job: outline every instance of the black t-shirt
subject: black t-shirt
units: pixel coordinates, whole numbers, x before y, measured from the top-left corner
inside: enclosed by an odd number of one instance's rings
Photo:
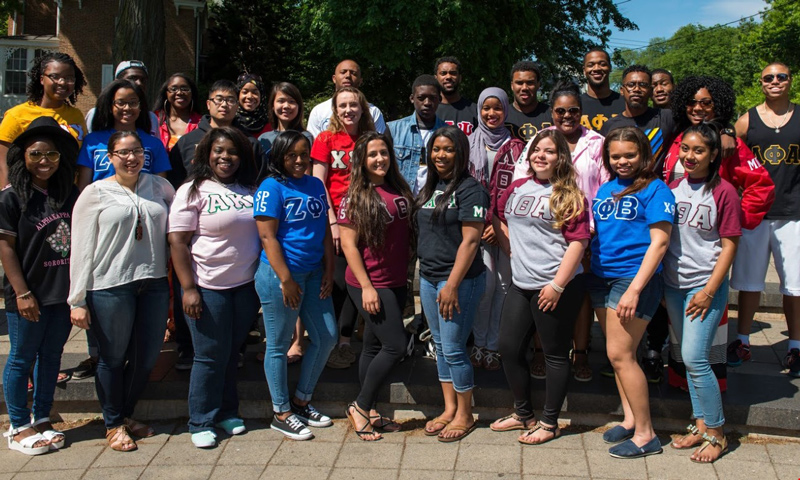
[[[469,99],[462,97],[460,100],[452,104],[448,104],[440,103],[437,109],[437,116],[450,125],[456,126],[460,129],[467,135],[471,134],[478,124],[477,109],[477,105]]]
[[[552,125],[552,118],[550,109],[547,103],[539,102],[536,108],[531,113],[524,113],[518,110],[512,105],[509,108],[509,113],[505,124],[511,133],[512,137],[516,138],[526,143],[538,133],[539,131]]]
[[[620,94],[612,91],[610,95],[602,99],[597,99],[592,97],[585,93],[581,95],[582,115],[581,124],[585,127],[599,132],[607,120],[622,113],[626,107],[624,100]]]
[[[795,104],[795,109],[786,124],[780,127],[776,134],[774,126],[768,127],[761,119],[755,107],[748,110],[749,122],[746,138],[746,144],[768,172],[775,185],[775,200],[766,217],[767,219],[800,220],[800,111]]]
[[[0,234],[15,237],[15,250],[28,287],[35,297],[40,306],[45,306],[66,303],[69,290],[70,278],[71,216],[73,207],[78,196],[77,187],[73,187],[71,194],[59,211],[55,211],[48,203],[46,193],[34,186],[25,213],[21,211],[20,200],[13,188],[9,186],[0,191]],[[6,310],[17,311],[16,296],[26,292],[14,292],[5,274],[3,280]]]
[[[448,184],[444,181],[439,182],[432,198],[422,206],[417,215],[417,222],[419,230],[417,253],[420,261],[420,275],[430,282],[447,281],[454,265],[458,249],[463,239],[461,228],[463,222],[484,222],[489,206],[489,196],[485,189],[471,176],[462,181],[449,201],[448,207],[435,223],[430,222],[436,199],[442,195]],[[476,254],[464,278],[473,278],[483,272],[484,266],[482,259]]]
[[[663,161],[671,146],[675,135],[675,127],[672,113],[670,109],[660,109],[648,107],[647,111],[643,114],[633,118],[622,115],[615,116],[607,121],[599,132],[606,137],[612,130],[623,127],[630,126],[636,127],[642,130],[650,141],[651,150],[656,161],[656,172],[660,172]]]

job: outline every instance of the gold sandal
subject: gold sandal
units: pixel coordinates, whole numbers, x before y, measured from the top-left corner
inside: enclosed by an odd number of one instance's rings
[[[716,436],[710,436],[703,432],[702,436],[704,441],[697,450],[690,458],[690,460],[696,463],[707,464],[713,463],[724,455],[728,449],[728,443],[727,439],[724,435],[721,440],[717,439]],[[699,460],[694,457],[702,452],[710,446],[720,448],[719,455],[714,459],[708,462]]]
[[[695,442],[690,445],[686,446],[676,446],[675,441],[669,443],[673,449],[682,450],[694,448],[703,443],[702,434],[695,425],[689,424],[686,429],[688,433],[682,436],[677,440],[682,440],[690,436],[698,436],[700,437],[699,441]]]

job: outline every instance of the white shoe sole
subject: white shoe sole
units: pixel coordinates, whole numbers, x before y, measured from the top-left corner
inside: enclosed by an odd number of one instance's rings
[[[327,421],[316,421],[305,418],[295,414],[298,420],[307,425],[312,427],[321,428],[328,427],[332,425],[332,420],[327,418]]]
[[[308,433],[294,434],[278,428],[273,425],[270,425],[270,428],[279,432],[286,436],[288,438],[299,441],[308,440],[314,437],[313,433],[309,430],[306,429]]]

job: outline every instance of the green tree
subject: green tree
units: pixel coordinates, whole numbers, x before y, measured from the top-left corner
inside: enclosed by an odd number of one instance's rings
[[[0,35],[8,35],[8,24],[9,16],[13,15],[14,13],[22,10],[23,6],[22,0],[0,0]]]

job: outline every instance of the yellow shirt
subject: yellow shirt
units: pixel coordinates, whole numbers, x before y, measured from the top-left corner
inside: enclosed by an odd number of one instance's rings
[[[53,118],[66,130],[75,137],[80,146],[87,130],[83,114],[76,108],[65,104],[56,109],[42,107],[29,102],[26,102],[15,106],[5,112],[0,128],[0,141],[11,143],[22,133],[24,132],[33,120],[41,116],[48,116]]]

